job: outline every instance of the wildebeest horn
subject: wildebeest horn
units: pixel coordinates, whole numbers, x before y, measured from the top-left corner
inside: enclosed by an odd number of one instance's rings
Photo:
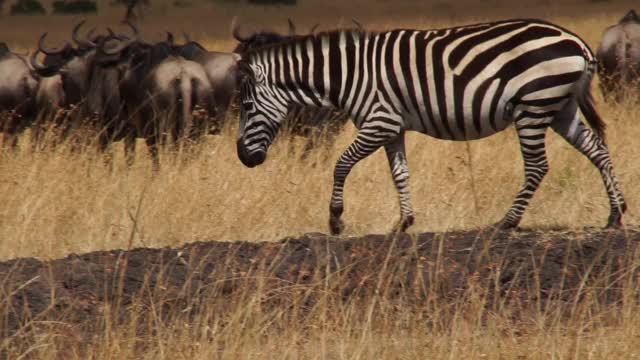
[[[40,64],[37,59],[37,56],[40,51],[38,49],[31,54],[29,58],[30,60],[30,64],[33,69],[38,70],[44,68],[44,65]]]
[[[86,21],[87,20],[83,20],[81,21],[73,27],[72,32],[72,40],[78,45],[80,45],[80,38],[79,40],[77,34],[79,30]]]
[[[171,31],[167,31],[166,34],[167,34],[167,38],[166,40],[169,45],[174,45],[175,39],[175,38]]]
[[[53,49],[49,49],[44,46],[44,40],[48,33],[44,32],[39,39],[38,44],[38,50],[48,55],[57,55],[64,51],[66,49],[70,47],[70,44],[66,41],[65,44],[62,48],[58,49],[54,48]]]
[[[131,28],[133,36],[134,39],[138,39],[139,34],[139,30],[138,29],[131,21],[127,19],[125,23]]]
[[[315,24],[310,30],[310,34],[314,34],[317,29],[318,28],[320,24]]]
[[[78,32],[82,26],[86,23],[86,20],[83,20],[73,26],[73,28],[71,31],[71,39],[75,44],[79,46],[83,46],[90,45],[85,41],[79,38],[78,37]],[[96,44],[92,44],[92,46],[94,45]]]
[[[56,71],[59,70],[54,67],[47,67],[40,63],[37,59],[38,53],[42,52],[38,49],[32,53],[29,57],[29,64],[32,70],[36,72],[38,75],[46,77],[55,75]]]
[[[107,26],[108,38],[112,39],[123,40],[127,40],[129,39],[128,36],[127,36],[123,34],[116,34],[113,29],[112,29],[108,27]]]
[[[94,36],[94,34],[96,30],[96,28],[94,27],[89,30],[86,36],[86,38],[92,42],[93,42]]]
[[[359,30],[363,30],[363,27],[361,23],[355,19],[351,18],[353,19],[351,19],[352,21],[356,26]]]
[[[137,40],[132,40],[134,39],[119,42],[114,48],[110,49],[108,49],[104,48],[104,45],[107,39],[105,38],[101,40],[101,42],[98,47],[99,47],[101,52],[107,55],[116,55],[120,53],[125,49],[136,41]]]
[[[191,41],[191,39],[189,35],[184,31],[183,30],[182,34],[184,38],[186,43],[192,42]]]
[[[87,40],[80,39],[78,35],[79,29],[85,24],[86,20],[82,20],[82,21],[75,25],[72,30],[72,39],[76,45],[86,47],[95,47],[96,45],[95,43],[88,39],[90,38],[89,34],[92,34],[95,29],[95,28],[90,31],[87,36]]]
[[[237,20],[237,16],[234,16],[232,20],[231,28],[232,30],[232,34],[235,39],[241,42],[247,42],[249,39],[249,37],[241,37],[240,32],[239,25]]]
[[[294,24],[290,18],[288,18],[289,34],[289,36],[294,36],[296,33],[296,28]]]

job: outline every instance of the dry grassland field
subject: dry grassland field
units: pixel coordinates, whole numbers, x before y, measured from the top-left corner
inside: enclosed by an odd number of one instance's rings
[[[383,150],[356,165],[345,187],[345,233],[340,237],[328,237],[328,213],[334,163],[357,133],[350,123],[333,146],[316,148],[303,160],[299,159],[306,140],[281,136],[272,147],[264,165],[251,169],[243,167],[236,154],[237,114],[229,112],[229,124],[219,136],[209,136],[191,153],[161,150],[161,170],[154,174],[143,142],[139,141],[135,164],[127,168],[121,143],[112,144],[113,166],[107,166],[93,147],[73,151],[70,144],[34,150],[30,132],[21,135],[17,149],[0,151],[0,311],[0,359],[588,359],[640,359],[639,246],[640,106],[631,99],[615,105],[604,103],[595,79],[592,84],[597,106],[607,124],[607,138],[618,179],[629,206],[622,230],[603,230],[610,209],[601,179],[593,165],[551,130],[547,137],[550,171],[526,212],[519,232],[495,232],[486,227],[502,218],[523,181],[522,161],[514,128],[472,143],[443,141],[410,132],[406,140],[416,221],[406,234],[387,236],[399,213],[397,197]],[[139,26],[146,40],[163,40],[165,31],[186,32],[210,50],[230,51],[236,44],[230,33],[231,19],[237,15],[244,32],[267,29],[287,32],[287,18],[293,19],[302,33],[318,22],[321,30],[352,26],[352,17],[371,30],[402,28],[428,29],[518,17],[546,19],[571,30],[596,49],[603,30],[624,15],[635,3],[603,0],[547,1],[465,0],[454,3],[431,1],[298,1],[298,6],[259,6],[230,1],[194,1],[192,7],[175,7],[171,1],[153,1]],[[33,49],[41,32],[49,31],[48,44],[61,44],[81,16],[9,16],[6,12],[0,19],[0,39],[19,52]],[[107,0],[97,2],[104,11],[86,18],[92,26],[121,28],[122,8],[112,8]]]

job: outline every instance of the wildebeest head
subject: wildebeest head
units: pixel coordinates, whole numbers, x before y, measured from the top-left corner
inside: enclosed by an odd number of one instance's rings
[[[128,103],[137,103],[142,97],[140,90],[140,85],[153,68],[169,57],[176,54],[182,47],[174,45],[171,37],[165,41],[154,44],[150,44],[139,39],[135,30],[136,37],[128,40],[108,39],[101,42],[98,46],[91,69],[91,78],[87,101],[90,111],[94,113],[106,113],[108,118],[115,110],[116,104],[122,104],[125,97]],[[108,103],[104,101],[111,99]]]
[[[62,89],[66,95],[65,99],[70,105],[81,101],[85,89],[86,75],[86,64],[87,60],[85,54],[67,43],[62,48],[54,49],[45,47],[44,42],[47,33],[44,33],[40,38],[37,51],[32,54],[31,59],[32,66],[37,74],[42,77],[51,77],[59,75],[61,79]],[[46,54],[41,64],[37,59],[39,53]]]
[[[72,30],[71,37],[77,47],[73,47],[67,41],[63,47],[57,49],[53,49],[45,47],[44,43],[47,33],[43,33],[38,42],[38,51],[45,54],[42,65],[36,62],[35,66],[36,70],[40,75],[47,76],[52,76],[51,73],[56,73],[62,70],[64,72],[69,69],[64,69],[68,63],[79,57],[83,57],[95,48],[97,40],[101,39],[104,35],[92,36],[95,29],[90,30],[85,39],[80,38],[78,33],[85,21],[83,20],[74,26]]]
[[[233,51],[235,53],[242,54],[254,49],[283,42],[288,40],[297,36],[297,32],[296,27],[292,21],[288,18],[288,34],[284,35],[273,31],[265,31],[255,32],[247,36],[242,36],[236,19],[234,18],[232,22],[232,33],[234,37],[239,43]],[[309,34],[313,34],[319,25],[318,23],[309,30]]]
[[[239,25],[234,17],[232,24],[232,31],[233,37],[240,43],[234,48],[233,52],[239,54],[245,53],[250,50],[261,47],[266,45],[279,43],[286,40],[291,36],[295,36],[295,27],[291,21],[289,21],[289,35],[284,35],[271,31],[267,31],[255,32],[247,36],[242,36]]]
[[[38,41],[38,49],[35,53],[43,53],[46,55],[42,63],[32,62],[37,73],[42,76],[52,76],[52,74],[60,70],[65,64],[78,55],[76,50],[67,41],[61,48],[50,48],[45,46],[44,43],[46,37],[48,33],[44,32],[40,37]]]
[[[146,51],[147,44],[135,39],[123,40],[113,37],[107,37],[102,39],[97,46],[94,56],[92,57],[88,67],[88,76],[86,96],[87,97],[86,106],[88,113],[97,115],[101,118],[106,119],[111,119],[116,117],[120,110],[122,102],[121,89],[122,82],[127,73],[132,67],[131,62],[142,50]]]
[[[169,46],[171,55],[176,56],[182,57],[189,60],[192,60],[207,53],[207,51],[202,45],[197,42],[191,40],[189,36],[185,33],[182,34],[185,40],[185,44],[176,44],[174,35],[170,32],[167,32],[167,37],[165,41],[155,45],[162,46]]]
[[[79,36],[79,30],[86,21],[82,21],[73,27],[71,37],[76,46],[74,47],[67,43],[62,47],[58,49],[51,49],[44,46],[44,40],[47,34],[43,34],[38,43],[38,51],[32,54],[31,61],[32,66],[38,75],[44,77],[60,76],[65,97],[67,104],[75,104],[81,102],[85,95],[87,87],[89,74],[88,69],[95,52],[95,48],[100,41],[107,39],[117,39],[122,40],[127,37],[123,35],[115,35],[110,29],[108,35],[99,34],[94,36],[93,33],[95,29],[90,30],[88,34],[83,38]],[[37,62],[37,57],[40,52],[46,55],[41,63]]]

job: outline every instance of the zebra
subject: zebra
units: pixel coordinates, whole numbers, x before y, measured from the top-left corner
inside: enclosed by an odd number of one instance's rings
[[[369,32],[358,29],[344,29],[296,38],[284,43],[257,49],[239,58],[240,80],[240,126],[237,147],[238,157],[245,166],[254,167],[264,162],[269,148],[291,103],[337,108],[349,114],[358,130],[356,138],[335,163],[329,222],[331,234],[340,234],[345,226],[341,218],[344,206],[343,191],[347,176],[354,165],[380,148],[384,147],[398,194],[400,206],[400,218],[393,231],[404,231],[415,222],[409,191],[409,175],[404,136],[407,131],[418,131],[438,139],[466,141],[487,137],[515,125],[524,162],[524,183],[504,218],[493,226],[499,230],[517,228],[530,200],[548,171],[545,143],[546,130],[550,127],[590,160],[600,172],[610,202],[610,212],[607,227],[619,227],[627,207],[616,179],[605,138],[605,123],[595,109],[590,86],[596,67],[595,57],[586,43],[570,31],[545,21],[534,19],[514,19],[495,22],[423,31],[402,29],[382,32]],[[580,119],[581,111],[590,127]]]
[[[332,145],[349,120],[348,115],[338,112],[331,108],[321,108],[310,106],[301,106],[293,104],[288,110],[288,116],[283,122],[286,134],[302,136],[308,139],[302,151],[301,160],[306,159],[312,149],[321,144],[327,147]],[[232,22],[232,33],[238,44],[232,52],[240,55],[254,49],[287,41],[297,36],[296,27],[290,18],[288,21],[289,27],[288,36],[269,31],[263,31],[255,32],[249,35],[242,35],[238,24],[235,18]],[[309,33],[313,34],[319,23],[310,28]],[[355,24],[361,26],[357,21],[353,20]]]

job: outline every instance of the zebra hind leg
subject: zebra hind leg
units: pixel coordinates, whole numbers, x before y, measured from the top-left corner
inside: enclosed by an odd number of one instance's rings
[[[376,150],[390,142],[390,140],[398,136],[398,132],[391,131],[383,132],[376,128],[362,128],[354,141],[340,157],[335,166],[334,171],[334,177],[333,190],[330,205],[330,219],[329,223],[331,232],[334,236],[340,234],[344,228],[344,224],[341,218],[344,207],[343,194],[345,182],[348,175],[355,164],[375,152]]]
[[[385,145],[386,154],[388,159],[392,177],[399,195],[400,207],[400,219],[393,230],[403,232],[414,223],[414,215],[410,199],[409,184],[409,172],[406,155],[404,139],[404,134],[400,134],[396,140],[389,144]]]
[[[550,118],[524,118],[516,121],[516,127],[518,135],[524,163],[524,170],[525,180],[511,207],[505,216],[496,226],[501,229],[512,229],[517,227],[531,199],[548,171],[548,163],[545,148],[545,140],[546,130],[550,122]]]
[[[597,135],[580,120],[579,114],[577,110],[570,113],[559,114],[551,125],[553,129],[575,148],[588,158],[601,174],[610,204],[610,213],[606,227],[618,227],[622,225],[622,217],[627,208],[627,206],[619,187],[613,168],[608,149],[602,138]]]

